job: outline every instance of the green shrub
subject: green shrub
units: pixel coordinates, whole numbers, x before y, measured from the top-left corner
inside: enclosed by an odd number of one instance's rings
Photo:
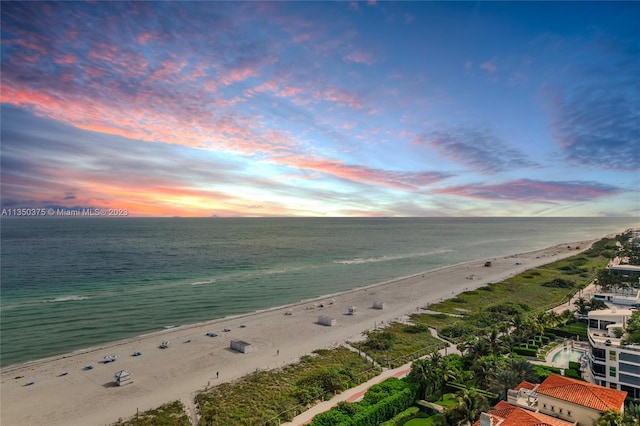
[[[525,356],[534,357],[537,355],[537,351],[538,350],[534,349],[519,347],[515,347],[511,349],[516,354]]]
[[[412,405],[416,397],[416,388],[408,381],[395,378],[391,378],[369,388],[362,401],[355,403],[342,403],[327,412],[317,415],[310,424],[314,426],[377,426],[402,412]]]
[[[570,369],[565,369],[564,374],[567,377],[577,379],[582,379],[582,377],[580,371],[578,370],[573,369],[569,368]]]
[[[560,375],[562,370],[558,369],[560,368],[541,365],[534,365],[534,369],[540,381],[544,380],[546,378],[551,374],[556,374]]]
[[[398,414],[390,420],[384,422],[379,426],[394,426],[403,424],[407,420],[413,417],[420,412],[420,408],[416,406],[412,406]]]
[[[560,288],[569,289],[574,287],[575,283],[574,281],[564,279],[560,278],[557,278],[553,280],[542,284],[542,286],[546,287],[555,288]],[[563,269],[565,268],[560,268]]]

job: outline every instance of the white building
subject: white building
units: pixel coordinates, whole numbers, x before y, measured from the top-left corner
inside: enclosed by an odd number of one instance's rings
[[[621,345],[621,339],[615,336],[620,334],[618,329],[625,329],[627,320],[635,312],[630,309],[623,309],[614,308],[603,310],[591,311],[588,315],[588,331],[590,347],[589,358],[589,367],[591,375],[591,381],[599,385],[627,392],[631,398],[640,398],[640,345],[635,344],[629,345]]]
[[[635,289],[628,288],[626,289],[621,289],[615,292],[606,293],[604,292],[594,294],[593,298],[604,301],[605,303],[619,306],[640,307],[640,291]]]

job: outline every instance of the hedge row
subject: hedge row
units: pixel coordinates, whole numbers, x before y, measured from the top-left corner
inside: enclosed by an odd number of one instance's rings
[[[400,413],[391,419],[380,424],[380,426],[395,426],[401,424],[410,419],[420,412],[420,408],[416,406],[412,406],[405,410]]]
[[[582,379],[581,371],[569,368],[564,370],[564,375],[567,377],[577,379],[583,380]]]
[[[370,388],[361,402],[355,403],[339,403],[337,407],[316,416],[310,424],[312,426],[377,426],[404,411],[414,403],[416,396],[416,388],[410,382],[394,378],[389,378],[383,382]]]
[[[571,338],[575,337],[577,335],[581,337],[586,338],[587,336],[586,331],[575,331],[565,330],[554,328],[547,328],[546,331],[560,337]]]
[[[519,355],[531,357],[536,357],[537,353],[537,349],[528,348],[520,347],[515,347],[511,350],[515,353]]]

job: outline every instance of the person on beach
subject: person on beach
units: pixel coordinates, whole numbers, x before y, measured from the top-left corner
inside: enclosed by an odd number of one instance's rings
[[[216,372],[216,378],[219,378],[219,372]]]

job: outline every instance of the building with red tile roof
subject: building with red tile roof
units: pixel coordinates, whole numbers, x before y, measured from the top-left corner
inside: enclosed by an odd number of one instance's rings
[[[507,398],[508,402],[516,406],[539,413],[565,420],[580,426],[592,426],[597,419],[606,411],[613,410],[624,413],[624,401],[627,396],[626,392],[608,388],[586,382],[557,375],[551,375],[537,386],[527,382],[520,383],[515,389],[508,392]]]
[[[579,380],[552,374],[537,387],[536,392],[541,395],[579,405],[603,412],[609,410],[622,410],[627,393],[623,391],[607,388]]]
[[[474,423],[474,426],[574,426],[575,423],[556,418],[537,412],[532,411],[515,406],[504,401],[500,401],[493,409],[486,413],[482,413],[480,419]]]
[[[516,386],[513,390],[515,391],[519,391],[521,389],[532,390],[539,385],[537,384],[531,383],[526,381],[522,381],[521,383]]]

